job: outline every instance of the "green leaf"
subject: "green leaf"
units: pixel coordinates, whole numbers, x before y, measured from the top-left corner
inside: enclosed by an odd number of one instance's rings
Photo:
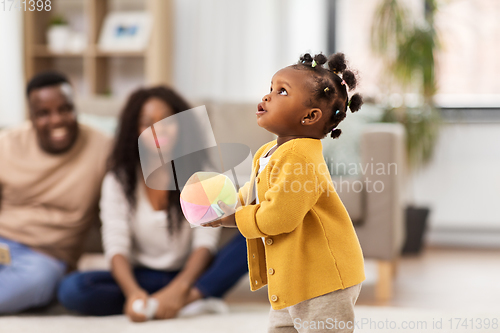
[[[438,135],[440,120],[440,113],[434,106],[433,97],[436,92],[435,63],[435,53],[439,46],[437,35],[434,25],[434,16],[438,9],[436,0],[425,0],[426,9],[425,14],[426,21],[424,25],[417,26],[400,0],[381,0],[374,17],[372,29],[371,43],[373,51],[381,56],[386,64],[389,74],[400,84],[398,91],[387,91],[388,95],[411,89],[416,93],[421,94],[424,100],[424,105],[419,108],[411,108],[403,107],[396,109],[386,109],[380,121],[387,122],[399,122],[404,125],[407,133],[407,154],[410,167],[417,168],[429,162],[432,156]]]

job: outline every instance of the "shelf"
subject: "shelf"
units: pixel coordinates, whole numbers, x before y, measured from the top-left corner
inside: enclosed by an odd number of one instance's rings
[[[118,116],[125,102],[123,98],[119,98],[110,96],[100,95],[95,95],[90,97],[80,97],[76,99],[76,104],[80,110],[85,110],[85,113],[94,115],[103,116],[110,116],[114,117]]]
[[[75,58],[82,57],[84,56],[84,52],[80,52],[76,53],[68,52],[59,53],[53,52],[45,45],[35,45],[33,48],[33,56],[43,58]]]
[[[145,57],[146,54],[145,51],[104,51],[100,50],[96,47],[95,47],[88,53],[91,55],[99,57]]]
[[[67,52],[59,53],[51,51],[46,45],[35,45],[33,50],[33,54],[35,57],[48,58],[54,57],[54,58],[91,56],[96,57],[145,57],[146,54],[145,51],[101,51],[95,46],[83,52],[79,52],[75,53],[71,52]]]
[[[136,4],[128,6],[136,8],[138,4],[151,14],[153,25],[149,42],[146,50],[140,51],[107,51],[99,50],[98,44],[100,35],[106,16],[111,12],[119,10],[128,10],[127,5],[116,7],[117,0],[79,0],[77,7],[73,6],[74,0],[52,0],[54,13],[59,12],[75,22],[75,29],[82,27],[82,32],[87,36],[85,50],[76,53],[70,52],[57,53],[49,50],[47,43],[46,32],[49,26],[52,13],[48,12],[24,12],[23,17],[25,56],[25,80],[29,80],[37,73],[48,70],[57,70],[71,73],[75,79],[81,81],[82,92],[85,98],[101,97],[107,93],[116,91],[117,66],[124,66],[128,69],[129,63],[132,70],[126,73],[134,75],[129,77],[124,74],[125,80],[137,82],[142,82],[146,85],[172,84],[173,74],[173,44],[174,0],[129,0]],[[102,99],[98,105],[104,105],[101,109],[108,107]],[[134,68],[140,68],[141,72],[133,72]],[[125,61],[113,61],[116,59],[125,59]],[[127,83],[120,85],[126,87]]]

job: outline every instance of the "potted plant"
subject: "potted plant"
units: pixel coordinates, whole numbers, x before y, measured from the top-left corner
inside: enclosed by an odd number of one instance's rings
[[[403,5],[401,0],[381,0],[374,17],[371,38],[372,50],[382,58],[394,85],[389,85],[389,90],[393,96],[399,96],[399,101],[392,103],[387,103],[381,121],[386,122],[401,122],[406,129],[408,165],[411,171],[425,166],[431,160],[438,135],[440,120],[440,115],[435,106],[434,97],[436,91],[435,68],[435,53],[439,46],[434,20],[437,9],[436,0],[422,0],[425,7],[425,18],[419,21],[411,16],[410,12]],[[427,218],[431,209],[427,207],[417,207],[412,204],[406,208],[406,222],[407,236],[403,253],[419,253],[422,245],[423,236],[427,227]],[[417,97],[410,101],[404,99],[409,93]]]
[[[49,27],[47,31],[47,37],[48,47],[51,52],[58,53],[63,53],[67,51],[67,46],[70,40],[71,31],[69,26],[65,18],[61,15],[57,15],[51,18],[49,23]]]

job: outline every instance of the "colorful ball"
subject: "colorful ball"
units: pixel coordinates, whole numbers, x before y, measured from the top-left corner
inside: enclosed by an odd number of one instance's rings
[[[214,172],[196,172],[187,181],[180,195],[180,201],[182,210],[185,217],[191,224],[198,225],[215,220],[221,217],[224,213],[217,203],[219,200],[223,202],[227,205],[233,208],[236,206],[237,194],[234,184],[227,176]]]

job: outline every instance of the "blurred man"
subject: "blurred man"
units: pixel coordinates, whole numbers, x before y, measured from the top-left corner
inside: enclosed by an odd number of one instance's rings
[[[105,172],[110,140],[99,132],[78,123],[73,100],[73,90],[66,76],[53,72],[46,72],[36,76],[28,83],[27,90],[31,121],[20,127],[0,132],[0,313],[12,313],[48,304],[54,297],[57,284],[67,270],[73,269],[81,252],[82,242],[87,230],[95,216],[102,178]]]

